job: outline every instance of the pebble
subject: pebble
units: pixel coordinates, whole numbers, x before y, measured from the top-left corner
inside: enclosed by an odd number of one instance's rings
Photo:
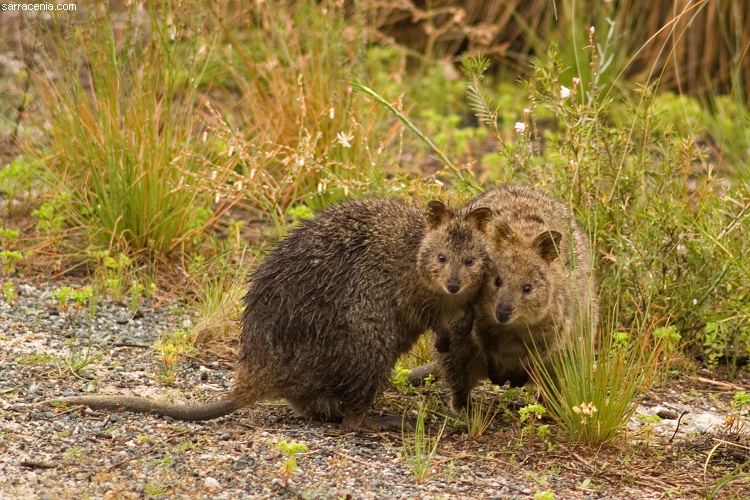
[[[673,410],[667,409],[662,408],[662,409],[657,410],[656,415],[663,419],[670,420],[675,420],[679,417],[678,416],[677,412]]]
[[[221,488],[219,481],[212,477],[206,477],[204,481],[204,486],[211,491],[213,491],[217,490]]]

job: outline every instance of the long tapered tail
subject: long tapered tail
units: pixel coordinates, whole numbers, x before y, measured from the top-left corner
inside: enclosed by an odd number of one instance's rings
[[[68,405],[84,405],[96,410],[116,410],[155,414],[185,421],[204,421],[231,414],[240,407],[231,399],[224,399],[208,403],[193,405],[181,405],[165,403],[142,397],[128,396],[112,396],[108,395],[100,396],[90,395],[92,396],[81,396],[69,397],[47,400],[40,403],[49,405],[57,403]]]

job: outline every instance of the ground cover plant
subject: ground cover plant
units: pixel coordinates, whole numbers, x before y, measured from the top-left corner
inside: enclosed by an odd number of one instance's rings
[[[747,497],[747,364],[750,353],[750,224],[748,66],[750,8],[738,2],[676,0],[649,10],[638,0],[614,2],[437,2],[212,2],[188,0],[180,2],[99,3],[70,12],[2,13],[0,50],[0,307],[10,318],[38,280],[54,284],[37,309],[51,308],[61,319],[62,333],[30,333],[63,344],[65,353],[13,352],[16,324],[0,340],[3,353],[21,373],[92,389],[117,369],[119,348],[146,349],[144,377],[159,387],[193,391],[189,381],[209,379],[213,363],[231,363],[244,282],[271,245],[301,220],[344,198],[375,194],[401,197],[420,205],[435,197],[456,205],[497,184],[522,183],[542,189],[571,208],[591,240],[603,318],[594,330],[583,325],[551,364],[556,378],[542,368],[524,390],[483,386],[464,414],[453,414],[438,381],[416,389],[405,383],[408,370],[431,360],[429,335],[396,366],[397,378],[382,400],[383,409],[417,419],[416,431],[376,437],[403,467],[404,478],[426,496],[461,496],[460,484],[474,467],[491,476],[521,475],[535,487],[518,496],[550,498],[618,495],[611,488],[647,488],[649,493],[694,498]],[[267,486],[289,496],[326,497],[307,479],[309,459],[320,450],[288,428],[308,426],[274,404],[252,411],[252,438],[273,464]],[[684,401],[710,393],[709,386],[722,389],[709,404],[726,415],[725,431],[719,437],[659,435],[657,417],[640,415],[640,432],[632,424],[646,403],[682,387]],[[146,342],[105,336],[96,326],[111,304],[122,304],[125,323],[162,306],[186,312],[186,318]],[[143,492],[154,497],[189,494],[167,473],[141,483]],[[188,430],[173,428],[171,440],[179,460],[201,448],[201,441],[180,441]],[[22,390],[2,387],[4,415],[17,420]],[[334,452],[325,459],[334,468],[364,460]],[[61,458],[66,465],[84,460],[72,447]],[[149,463],[165,468],[172,462],[159,455]],[[573,486],[556,486],[557,477],[573,478]],[[269,424],[262,412],[281,415]],[[217,488],[207,477],[200,487]]]

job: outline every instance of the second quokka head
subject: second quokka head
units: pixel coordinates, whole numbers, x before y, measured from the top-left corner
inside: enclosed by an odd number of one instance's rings
[[[492,316],[499,325],[511,327],[532,326],[560,315],[565,305],[565,294],[561,289],[566,288],[568,277],[564,262],[563,247],[567,247],[560,232],[546,229],[536,234],[519,234],[505,221],[497,220],[491,229],[488,250],[491,263],[481,300],[481,305],[487,318]]]

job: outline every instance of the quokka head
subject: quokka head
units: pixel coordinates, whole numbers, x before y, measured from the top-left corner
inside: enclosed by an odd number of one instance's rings
[[[557,231],[545,230],[529,238],[516,233],[506,221],[496,221],[490,231],[488,246],[488,276],[485,281],[484,290],[480,300],[486,315],[493,317],[500,325],[533,325],[550,317],[556,304],[559,281],[567,279],[562,270],[559,259],[562,234]]]
[[[462,297],[476,293],[481,285],[486,267],[485,233],[488,223],[493,219],[493,213],[489,208],[483,207],[472,210],[458,209],[454,211],[438,201],[430,201],[425,211],[426,223],[425,234],[420,246],[417,263],[420,275],[434,290],[441,291],[451,296]]]

